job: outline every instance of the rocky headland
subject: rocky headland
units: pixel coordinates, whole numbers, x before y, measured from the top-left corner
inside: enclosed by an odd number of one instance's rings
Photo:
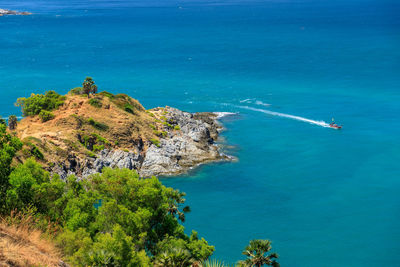
[[[3,9],[0,8],[0,16],[9,15],[29,15],[33,14],[29,12],[23,12],[15,11],[11,10]]]
[[[223,160],[230,160],[230,157],[222,153],[219,146],[215,144],[219,134],[223,127],[218,121],[218,115],[213,113],[188,113],[168,106],[155,108],[147,110],[136,100],[124,94],[115,95],[105,92],[90,97],[70,94],[62,97],[62,103],[56,110],[52,111],[53,117],[44,123],[40,116],[27,116],[19,122],[16,131],[17,136],[24,142],[24,147],[18,158],[21,162],[33,156],[48,170],[59,175],[64,179],[71,174],[83,178],[91,174],[101,172],[104,167],[136,169],[141,177],[176,175],[184,172],[202,163]]]

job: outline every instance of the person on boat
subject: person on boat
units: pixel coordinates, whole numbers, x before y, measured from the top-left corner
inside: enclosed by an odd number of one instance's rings
[[[330,125],[332,126],[336,125],[334,118],[332,118],[332,121]]]

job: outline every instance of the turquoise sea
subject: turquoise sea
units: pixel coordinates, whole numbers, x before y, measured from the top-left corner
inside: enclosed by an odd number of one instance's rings
[[[13,104],[16,98],[53,89],[63,93],[80,84],[86,76],[92,76],[101,90],[126,93],[140,100],[147,108],[169,105],[191,112],[202,111],[234,112],[238,114],[222,119],[226,129],[222,139],[228,153],[237,157],[238,162],[206,164],[184,176],[162,179],[164,184],[187,192],[187,203],[193,208],[185,224],[188,232],[194,229],[216,247],[214,257],[232,263],[242,258],[241,252],[250,239],[267,238],[273,241],[273,250],[279,253],[281,266],[400,266],[400,2],[392,0],[268,0],[262,1],[242,0],[164,1],[140,0],[131,1],[113,0],[0,0],[0,7],[34,12],[34,16],[14,16],[0,17],[0,116],[21,113]],[[344,127],[340,132],[322,126],[333,118]]]

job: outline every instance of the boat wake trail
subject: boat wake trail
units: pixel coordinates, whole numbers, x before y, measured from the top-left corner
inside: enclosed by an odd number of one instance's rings
[[[255,108],[247,106],[237,106],[240,108],[246,109],[254,111],[260,112],[274,116],[282,117],[291,119],[305,122],[323,127],[330,127],[329,124],[323,121],[319,121],[313,120],[298,116],[283,113],[275,112],[263,109]]]

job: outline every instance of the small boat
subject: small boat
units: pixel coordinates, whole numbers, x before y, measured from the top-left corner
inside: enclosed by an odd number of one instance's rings
[[[329,127],[332,128],[336,129],[340,129],[343,127],[336,124],[329,124]]]
[[[338,125],[337,125],[334,120],[334,118],[332,118],[332,121],[329,125],[330,128],[336,129],[340,129],[343,127]]]

